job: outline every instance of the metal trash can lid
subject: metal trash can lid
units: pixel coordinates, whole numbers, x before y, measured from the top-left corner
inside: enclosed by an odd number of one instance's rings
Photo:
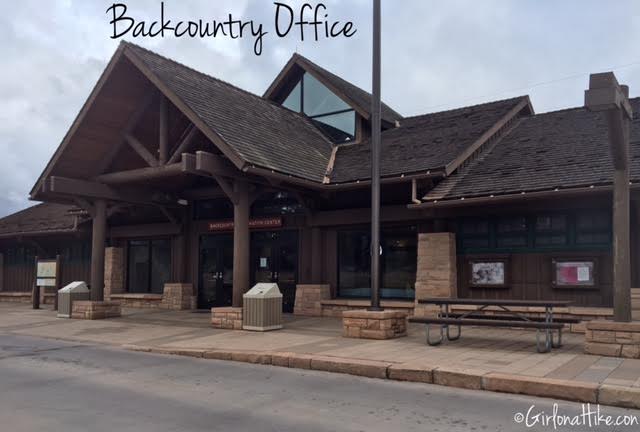
[[[74,281],[59,290],[58,292],[65,293],[86,293],[90,292],[85,282],[81,281]]]
[[[243,298],[278,298],[283,297],[276,283],[258,283],[247,292],[243,296]]]

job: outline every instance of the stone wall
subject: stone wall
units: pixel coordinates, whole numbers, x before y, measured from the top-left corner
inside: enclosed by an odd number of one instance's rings
[[[124,252],[122,248],[114,247],[107,247],[105,250],[105,276],[104,280],[105,284],[104,289],[104,300],[110,300],[112,294],[121,294],[125,292],[124,281]]]
[[[121,305],[121,307],[131,308],[152,309],[161,309],[163,297],[161,294],[125,293],[127,294],[111,294],[110,299],[113,301],[118,301]]]
[[[189,283],[166,283],[164,286],[164,292],[162,296],[162,300],[161,307],[165,309],[176,310],[191,310],[196,308],[197,299],[195,295],[195,291],[193,285]]]
[[[441,232],[443,233],[418,233],[417,269],[415,289],[416,295],[415,316],[423,316],[433,314],[436,309],[418,304],[418,300],[431,297],[457,297],[457,275],[456,242],[454,233]]]
[[[330,285],[324,284],[317,284],[313,285],[297,285],[296,290],[294,308],[294,315],[313,316],[322,316],[322,305],[321,301],[330,299],[331,295],[330,290]]]
[[[0,302],[23,303],[28,304],[32,304],[32,296],[31,292],[0,292]]]
[[[74,319],[86,319],[90,320],[117,317],[121,316],[121,308],[119,302],[109,301],[74,301],[72,304],[72,312],[71,317]]]
[[[400,337],[407,335],[407,327],[406,314],[402,312],[386,310],[382,311],[352,310],[343,313],[343,337],[370,339],[388,339]]]
[[[212,315],[211,322],[213,327],[216,328],[225,329],[242,330],[242,325],[243,307],[218,307],[216,308],[212,308]]]
[[[599,320],[586,323],[585,342],[585,353],[590,354],[617,357],[631,358],[640,359],[640,322],[631,322],[629,323]]]
[[[361,310],[370,306],[370,300],[360,299],[330,299],[330,300],[321,300],[322,316],[327,317],[331,317],[342,318],[344,311]],[[381,300],[381,307],[385,309],[404,313],[407,315],[413,315],[415,305],[413,301],[389,300]]]

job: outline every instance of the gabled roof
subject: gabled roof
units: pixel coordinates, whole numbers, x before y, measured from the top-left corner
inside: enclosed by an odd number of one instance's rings
[[[41,203],[12,214],[0,219],[0,237],[27,235],[41,235],[72,232],[76,230],[77,226],[77,216],[70,214],[71,206],[52,203]]]
[[[323,176],[331,154],[332,144],[307,118],[284,108],[279,105],[220,80],[207,75],[133,44],[126,43],[127,48],[172,92],[181,100],[246,163],[315,181],[322,181]]]
[[[604,116],[581,107],[524,117],[515,128],[474,164],[444,180],[424,197],[424,201],[439,201],[495,195],[517,194],[542,191],[549,191],[593,187],[612,184],[613,168],[610,154],[607,123]],[[640,108],[640,98],[630,100],[635,115],[631,125],[631,182],[640,182],[640,119],[638,115]]]
[[[310,73],[321,82],[367,119],[370,117],[372,95],[368,92],[321,67],[305,57],[299,54],[295,53],[283,68],[280,73],[266,91],[264,97],[271,100],[278,100],[280,103],[285,95],[281,93],[283,89],[287,89],[288,81],[294,79],[297,81],[300,75],[300,70]],[[393,125],[398,120],[402,120],[402,116],[386,104],[382,102],[381,111],[381,117],[383,121]]]
[[[52,175],[66,176],[81,179],[96,175],[95,169],[121,138],[123,128],[150,90],[160,91],[181,111],[241,170],[246,166],[254,166],[321,183],[332,152],[332,143],[304,116],[290,111],[277,104],[128,42],[122,42],[57,150],[31,191],[31,196],[37,198],[41,181]],[[78,160],[79,152],[84,156]]]
[[[500,121],[523,110],[527,113],[532,112],[527,96],[515,98],[440,112],[405,118],[398,127],[386,130],[381,135],[382,142],[381,173],[383,177],[395,176],[429,171],[444,170],[479,140]],[[336,183],[370,179],[370,146],[367,140],[365,143],[340,146],[336,154],[333,170],[330,176],[332,182]]]

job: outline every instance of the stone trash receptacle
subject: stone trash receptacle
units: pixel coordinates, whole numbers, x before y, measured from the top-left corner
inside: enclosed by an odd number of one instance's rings
[[[389,339],[407,336],[407,313],[400,311],[389,310],[377,311],[364,310],[359,310],[343,311],[343,337],[370,339]]]

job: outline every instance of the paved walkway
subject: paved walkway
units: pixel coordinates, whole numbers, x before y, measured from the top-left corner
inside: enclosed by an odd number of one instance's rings
[[[516,375],[533,379],[563,380],[585,385],[602,384],[634,388],[640,392],[640,360],[604,357],[582,354],[583,334],[564,334],[564,346],[546,354],[538,354],[535,349],[535,335],[534,331],[476,328],[463,328],[462,339],[435,347],[425,346],[424,325],[409,325],[409,337],[379,341],[345,338],[341,337],[341,320],[332,318],[309,318],[286,316],[285,329],[263,333],[212,329],[209,323],[210,314],[185,311],[125,310],[122,318],[96,321],[57,319],[54,312],[47,309],[33,310],[27,305],[0,303],[0,332],[95,343],[134,346],[168,352],[180,350],[258,352],[269,354],[285,353],[377,362],[414,369],[443,370],[460,372],[458,378],[448,385],[466,386],[468,377],[481,377],[492,373]],[[469,380],[469,387],[475,387]]]

